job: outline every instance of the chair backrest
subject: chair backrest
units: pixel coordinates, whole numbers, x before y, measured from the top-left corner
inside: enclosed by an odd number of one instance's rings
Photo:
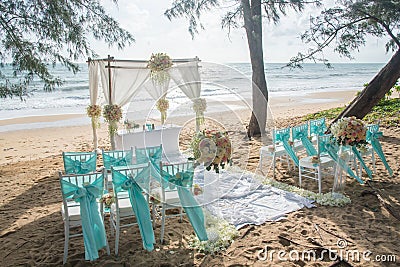
[[[292,127],[291,129],[292,137],[293,141],[302,139],[299,137],[304,136],[308,136],[308,124],[306,123],[298,125]]]
[[[169,164],[171,163],[164,163],[160,162],[161,184],[162,192],[166,191],[177,190],[177,186],[181,186],[189,188],[192,188],[193,184],[194,168],[194,161],[188,159],[188,161],[177,163]],[[164,199],[164,196],[161,197]]]
[[[372,133],[375,133],[379,131],[379,124],[369,124],[371,125],[367,125],[367,130]]]
[[[273,144],[280,143],[282,143],[282,141],[289,141],[290,139],[290,127],[286,127],[288,128],[278,129],[273,129],[272,135],[273,139]]]
[[[317,136],[324,135],[327,129],[325,116],[324,118],[314,119],[309,121],[310,136],[314,136],[315,135]]]
[[[127,166],[132,164],[133,153],[133,149],[132,148],[129,150],[118,150],[106,151],[102,150],[102,156],[104,168],[109,171],[110,171],[112,166],[116,167],[119,166]]]
[[[327,135],[322,135],[318,136],[317,143],[317,149],[318,155],[320,155],[327,152],[326,145],[327,144],[332,142],[332,134],[325,134]]]
[[[151,161],[158,166],[161,161],[163,152],[162,144],[158,145],[160,146],[155,146],[145,147],[141,148],[135,147],[135,151],[136,163],[138,164],[142,164],[147,163]]]
[[[84,174],[94,172],[96,171],[97,161],[97,155],[96,151],[92,151],[94,152],[62,152],[65,173],[68,174]]]
[[[63,200],[64,209],[67,217],[68,217],[68,207],[79,206],[80,204],[74,200],[74,193],[78,188],[82,188],[86,186],[91,185],[95,186],[99,193],[96,197],[96,199],[100,199],[104,191],[104,181],[105,173],[103,169],[101,172],[94,172],[86,174],[63,174],[60,170],[59,177],[62,194]],[[102,203],[101,205],[101,211],[102,209]]]
[[[116,204],[117,210],[119,206],[118,201],[122,199],[129,199],[128,189],[124,186],[124,181],[131,179],[135,181],[142,189],[144,191],[148,194],[150,190],[150,176],[149,161],[145,164],[135,164],[127,166],[123,166],[111,167],[112,179],[114,189],[114,193]]]

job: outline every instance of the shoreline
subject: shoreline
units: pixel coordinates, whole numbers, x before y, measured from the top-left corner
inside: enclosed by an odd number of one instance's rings
[[[295,109],[297,115],[305,115],[317,109],[328,109],[349,103],[355,95],[355,91],[333,91],[329,92],[311,92],[298,95],[296,100],[296,95],[280,96],[271,96],[269,102],[269,108],[272,115],[278,118],[284,118],[290,116]],[[0,131],[1,132],[9,132],[23,130],[32,130],[27,127],[32,126],[34,129],[63,127],[61,122],[65,122],[67,126],[74,126],[73,123],[76,122],[78,126],[90,125],[89,120],[84,109],[83,108],[82,113],[51,114],[49,115],[34,115],[10,118],[6,119],[0,119],[0,127],[14,126],[10,130]],[[241,102],[237,101],[224,101],[227,103],[238,103],[243,106],[244,101],[251,104],[251,100],[249,98]],[[30,124],[20,129],[12,129],[19,125],[23,125],[25,124]],[[58,125],[54,125],[58,122],[60,122]]]

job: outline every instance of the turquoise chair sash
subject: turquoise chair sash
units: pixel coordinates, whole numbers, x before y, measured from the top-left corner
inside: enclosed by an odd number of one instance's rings
[[[368,129],[366,139],[368,143],[370,143],[372,147],[382,161],[385,167],[388,171],[390,176],[393,176],[393,171],[390,167],[386,160],[382,147],[379,141],[379,140],[383,135],[383,133],[379,131],[379,125],[372,125],[368,127]]]
[[[309,139],[308,138],[307,128],[292,127],[292,136],[293,140],[301,140],[302,143],[308,155],[311,156],[317,155],[317,151],[316,150]]]
[[[131,150],[124,152],[125,151],[120,151],[117,153],[121,155],[125,154],[124,156],[116,157],[112,156],[106,152],[102,152],[104,153],[102,154],[104,167],[108,170],[112,169],[111,168],[111,166],[117,167],[118,166],[127,166],[131,164],[132,158],[132,151]]]
[[[65,173],[68,174],[85,174],[96,171],[96,166],[97,156],[95,152],[93,152],[93,155],[89,158],[83,161],[82,161],[78,159],[74,159],[76,158],[73,154],[69,155],[68,153],[63,153],[63,157]]]
[[[140,179],[147,180],[150,176],[150,168],[146,167],[135,177],[128,177],[121,173],[116,170],[112,169],[112,174],[113,178],[112,180],[116,194],[122,190],[126,190],[128,192],[132,208],[135,214],[142,238],[143,243],[143,247],[148,251],[152,251],[154,249],[155,239],[153,230],[152,225],[148,203],[142,193],[142,189],[135,180]]]
[[[274,133],[274,141],[277,142],[282,142],[283,145],[290,158],[292,159],[296,166],[299,166],[299,160],[295,152],[292,147],[289,143],[290,136],[290,132],[289,128],[281,130],[276,130]]]
[[[98,208],[98,204],[95,199],[102,195],[104,179],[102,175],[92,183],[88,185],[83,185],[79,186],[71,183],[65,180],[61,180],[61,185],[62,193],[65,198],[71,198],[80,203],[80,212],[85,251],[85,259],[91,261],[95,260],[99,257],[98,252],[99,249],[106,247],[106,235],[103,221]]]
[[[314,134],[319,136],[324,135],[327,129],[325,122],[325,118],[320,118],[322,119],[312,120],[310,122],[310,135],[312,135]]]
[[[159,165],[160,162],[162,158],[162,147],[160,146],[156,146],[158,147],[153,147],[142,149],[136,149],[135,151],[136,159],[136,163],[138,164],[147,163],[150,161],[152,164]]]
[[[339,147],[331,142],[327,142],[326,141],[325,146],[326,151],[331,158],[338,164],[340,168],[346,171],[349,175],[357,180],[360,184],[364,184],[364,181],[362,180],[356,175],[354,173],[351,169],[346,163],[343,159],[342,160],[338,154],[339,150]]]
[[[372,172],[366,165],[363,159],[363,158],[359,152],[356,146],[352,146],[351,148],[356,157],[359,161],[364,169],[366,170],[367,174],[368,175],[371,180],[372,178]]]
[[[162,170],[160,172],[160,168],[154,168],[157,171],[153,177],[159,180],[164,185],[168,184],[171,189],[176,186],[181,204],[184,209],[195,232],[200,241],[204,241],[208,240],[207,233],[205,227],[205,221],[203,211],[191,192],[188,188],[188,186],[190,187],[193,181],[194,170],[190,170],[192,171],[179,172],[174,175],[172,175],[167,172]]]

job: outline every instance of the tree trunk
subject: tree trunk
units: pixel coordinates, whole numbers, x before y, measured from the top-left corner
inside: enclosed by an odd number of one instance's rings
[[[262,25],[261,4],[261,0],[251,0],[251,5],[248,0],[242,0],[241,3],[243,9],[244,25],[246,31],[249,49],[252,68],[252,95],[253,109],[251,118],[248,127],[247,133],[249,137],[256,135],[264,134],[266,125],[267,113],[268,94],[264,68],[262,37]]]
[[[339,115],[334,121],[334,122],[343,117],[347,117],[354,116],[360,119],[364,118],[372,109],[385,95],[395,84],[400,77],[400,50],[398,50],[389,61],[363,90],[360,95],[355,98]]]

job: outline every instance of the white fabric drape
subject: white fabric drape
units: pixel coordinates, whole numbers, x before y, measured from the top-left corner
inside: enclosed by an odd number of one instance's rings
[[[97,103],[98,94],[99,88],[98,89],[99,83],[98,75],[99,69],[99,62],[97,61],[89,61],[88,67],[89,69],[89,83],[90,101],[90,105],[96,105]],[[98,142],[96,125],[97,121],[95,121],[93,117],[92,119],[92,123],[93,141],[94,147],[97,151],[98,146]]]
[[[169,87],[170,79],[169,77],[165,82],[161,84],[156,81],[154,81],[150,78],[143,86],[143,87],[150,95],[154,100],[157,100],[161,98],[166,95]]]
[[[190,62],[178,65],[170,71],[170,75],[173,80],[184,93],[186,96],[192,100],[199,98],[201,93],[201,84],[200,75],[198,69],[198,61],[193,61],[195,62]]]
[[[200,98],[201,92],[201,85],[200,74],[198,70],[198,60],[179,65],[170,72],[173,80],[183,92],[187,97],[193,101]],[[205,113],[201,112],[196,114],[196,131],[200,131],[200,125],[204,120],[204,114]]]
[[[109,70],[107,66],[107,61],[101,61],[100,64],[102,85],[103,89],[104,96],[107,103],[117,104],[122,107],[130,101],[139,91],[139,90],[149,77],[150,70],[146,68],[147,63],[141,62],[123,62],[119,61],[117,62],[111,61],[111,102],[110,99],[109,76]]]
[[[90,61],[89,64],[89,82],[90,100],[90,104],[93,105],[97,104],[99,80],[98,77],[99,68],[98,70],[99,64],[99,62],[97,61]]]

